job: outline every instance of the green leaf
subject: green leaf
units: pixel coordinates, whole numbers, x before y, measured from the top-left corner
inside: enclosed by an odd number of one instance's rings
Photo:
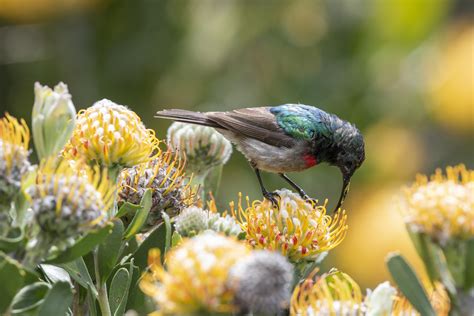
[[[106,238],[104,242],[99,245],[98,252],[98,269],[101,282],[106,282],[111,272],[116,264],[119,257],[122,243],[122,237],[124,229],[123,223],[119,218],[113,221],[114,226],[111,234]]]
[[[85,236],[81,238],[72,246],[61,252],[57,256],[46,261],[46,263],[61,263],[70,262],[86,254],[91,251],[99,244],[103,242],[106,237],[112,233],[113,229],[113,223],[107,223],[105,226],[97,230],[90,232]]]
[[[465,241],[457,240],[449,240],[442,248],[443,253],[446,259],[447,266],[452,277],[454,281],[456,288],[464,288],[466,270],[469,270],[469,268],[465,266],[466,262],[466,247],[467,245]]]
[[[133,204],[128,202],[124,202],[119,209],[116,215],[115,214],[116,219],[129,214],[134,214],[142,207],[139,205]]]
[[[59,266],[68,272],[71,277],[83,287],[86,289],[90,289],[95,298],[98,294],[96,290],[93,282],[83,258],[79,258],[72,262],[61,264]]]
[[[167,213],[163,211],[161,214],[164,221],[166,230],[165,239],[165,253],[168,252],[171,246],[171,240],[172,228],[170,219]]]
[[[436,316],[436,313],[431,305],[424,289],[417,276],[410,266],[400,254],[392,254],[388,256],[387,264],[388,268],[394,280],[403,294],[410,302],[415,309],[419,312],[421,316]]]
[[[146,221],[152,205],[152,189],[147,189],[144,194],[140,203],[141,208],[136,211],[135,215],[127,229],[124,234],[124,239],[128,239],[130,238],[139,232]]]
[[[5,252],[7,253],[11,252],[17,248],[22,244],[24,238],[24,234],[22,229],[18,228],[12,228],[8,233],[7,237],[0,236],[0,250]]]
[[[467,240],[466,243],[466,262],[465,266],[467,267],[465,274],[465,290],[468,291],[474,288],[474,237],[473,239]]]
[[[11,312],[12,315],[32,315],[36,314],[37,309],[43,302],[46,296],[50,289],[50,285],[44,282],[38,282],[27,286],[21,289],[15,296],[12,303]]]
[[[46,297],[39,310],[38,316],[49,316],[53,315],[62,316],[67,315],[68,310],[72,303],[73,295],[71,287],[68,282],[58,281],[60,282],[55,283],[48,293]]]
[[[113,278],[110,288],[110,293],[109,300],[111,311],[113,315],[123,315],[125,311],[126,306],[133,272],[133,263],[131,263],[128,271],[124,268],[120,268],[116,273]]]
[[[437,254],[437,248],[438,246],[433,243],[427,235],[420,233],[413,232],[407,229],[410,237],[418,253],[424,264],[427,273],[429,278],[432,282],[440,280],[439,272],[436,265],[438,258],[436,258]]]
[[[172,235],[171,242],[171,247],[174,247],[180,243],[183,239],[181,235],[175,230]]]
[[[0,315],[9,307],[12,300],[20,288],[24,285],[25,281],[24,282],[25,273],[19,263],[5,255],[1,253],[0,260],[0,278],[1,282],[0,291]]]
[[[148,236],[140,245],[136,252],[133,254],[134,262],[140,269],[142,271],[147,267],[148,253],[150,249],[155,248],[159,248],[162,255],[165,251],[166,228],[164,224],[160,223]]]
[[[68,272],[62,268],[53,265],[47,264],[42,264],[38,267],[42,270],[45,277],[50,283],[62,282],[66,282],[72,285],[70,276]]]

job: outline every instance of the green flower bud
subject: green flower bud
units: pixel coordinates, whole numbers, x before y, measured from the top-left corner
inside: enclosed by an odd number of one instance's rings
[[[223,216],[217,213],[215,213],[209,216],[208,224],[208,228],[214,231],[223,233],[228,236],[238,236],[242,231],[240,226],[233,217],[229,215]]]
[[[180,215],[176,218],[175,227],[176,231],[183,237],[190,237],[198,234],[203,231],[207,229],[208,225],[208,212],[200,208],[195,206],[191,206],[183,210]]]
[[[205,175],[208,171],[214,167],[225,164],[228,160],[232,152],[232,147],[231,143],[213,128],[177,122],[175,122],[169,127],[167,136],[169,144],[182,155],[186,157],[187,169],[196,174]]]
[[[35,100],[32,115],[32,120],[33,138],[37,153],[40,159],[46,157],[58,154],[69,139],[71,135],[75,125],[76,110],[71,100],[71,96],[68,91],[67,85],[61,82],[52,89],[47,86],[42,86],[40,83],[36,82],[34,87],[35,91]]]

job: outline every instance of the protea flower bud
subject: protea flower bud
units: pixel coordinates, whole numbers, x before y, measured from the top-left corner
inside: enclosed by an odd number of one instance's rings
[[[69,139],[75,126],[75,121],[76,111],[71,99],[71,95],[69,94],[67,85],[61,82],[52,89],[47,86],[43,86],[36,81],[34,88],[35,92],[35,101],[32,114],[32,121],[33,137],[37,153],[40,159],[46,157],[58,154]]]
[[[390,315],[394,301],[396,297],[397,291],[394,287],[391,286],[389,282],[383,282],[376,287],[373,291],[368,290],[367,296],[366,296],[364,304],[366,308],[366,314],[364,315],[371,316],[386,315]]]
[[[175,226],[176,231],[183,237],[191,237],[198,234],[203,231],[210,230],[224,234],[228,236],[238,236],[241,232],[240,225],[236,222],[234,218],[228,215],[223,215],[200,208],[195,206],[191,206],[183,210],[176,219]]]
[[[7,209],[14,195],[18,194],[21,184],[22,176],[31,168],[28,159],[29,130],[24,120],[19,121],[6,113],[6,117],[0,119],[0,209]]]
[[[118,181],[119,185],[118,199],[119,207],[122,202],[127,202],[138,205],[147,189],[152,190],[152,205],[144,230],[144,232],[154,227],[162,221],[161,211],[166,212],[170,217],[174,217],[193,202],[193,194],[189,185],[185,183],[186,178],[183,171],[184,165],[179,157],[168,151],[166,153],[158,155],[157,158],[131,168],[127,168],[122,171]]]
[[[175,226],[176,231],[183,237],[190,237],[198,234],[208,228],[208,212],[200,208],[195,206],[191,206],[183,210],[176,219]]]
[[[230,142],[214,129],[210,127],[201,126],[190,124],[175,122],[169,127],[167,136],[168,142],[175,150],[178,150],[181,155],[186,157],[187,170],[199,175],[205,175],[208,171],[214,167],[225,164],[228,160],[232,152],[232,146]]]
[[[88,162],[95,162],[101,165],[109,167],[130,167],[148,161],[156,156],[157,152],[157,146],[159,142],[155,136],[154,131],[150,129],[146,129],[140,118],[132,111],[123,105],[119,105],[107,99],[104,99],[97,102],[86,110],[82,110],[78,113],[76,126],[70,139],[66,145],[63,154],[66,158],[73,159],[84,159]]]
[[[105,219],[105,213],[112,203],[115,189],[108,179],[106,170],[101,172],[97,166],[93,169],[84,163],[64,161],[58,162],[52,159],[48,159],[41,162],[37,172],[34,184],[24,189],[30,201],[35,222],[39,227],[37,238],[42,246],[50,247],[52,245],[62,248],[71,240],[103,223]]]
[[[232,268],[229,274],[228,284],[234,290],[235,302],[242,312],[249,312],[266,315],[274,315],[288,307],[291,294],[291,288],[293,276],[293,266],[280,253],[263,250],[261,251],[255,251],[237,262]]]

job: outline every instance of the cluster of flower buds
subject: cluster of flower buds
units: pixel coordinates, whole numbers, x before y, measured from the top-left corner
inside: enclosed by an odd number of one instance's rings
[[[293,276],[293,268],[286,258],[277,253],[262,251],[252,252],[248,247],[232,238],[208,231],[185,241],[168,253],[165,258],[166,268],[162,266],[158,250],[151,250],[149,255],[150,271],[143,276],[140,286],[143,291],[155,300],[160,309],[160,313],[167,315],[202,313],[233,313],[231,312],[269,314],[282,311],[288,307]]]
[[[239,224],[235,220],[234,218],[229,215],[223,215],[209,210],[205,210],[199,207],[192,206],[183,210],[181,214],[176,218],[175,225],[176,231],[183,237],[191,237],[200,233],[206,230],[210,230],[222,233],[228,236],[238,236],[242,231]]]

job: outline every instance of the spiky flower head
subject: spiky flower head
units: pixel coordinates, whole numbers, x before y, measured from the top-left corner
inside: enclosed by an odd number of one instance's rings
[[[63,160],[59,162],[52,158],[41,161],[33,184],[25,183],[25,192],[30,201],[35,221],[40,228],[40,237],[54,243],[66,241],[92,229],[104,222],[104,217],[107,210],[112,204],[115,188],[109,181],[106,170],[100,171],[98,167],[92,168],[85,163],[76,161],[74,162]]]
[[[474,170],[467,170],[464,165],[446,168],[445,176],[439,168],[429,180],[427,176],[422,175],[418,175],[416,182],[410,187],[405,188],[405,205],[403,206],[405,215],[405,221],[408,227],[411,231],[424,233],[428,235],[435,241],[443,245],[450,239],[458,239],[465,240],[474,237]]]
[[[159,307],[161,313],[166,315],[189,314],[196,312],[230,312],[234,310],[233,301],[233,293],[226,283],[230,269],[236,262],[249,254],[250,250],[243,244],[232,238],[211,232],[207,232],[190,239],[185,240],[177,247],[168,252],[165,258],[166,270],[162,265],[158,249],[152,249],[149,253],[149,272],[145,273],[140,283],[140,287],[145,294],[153,298]]]
[[[441,283],[437,282],[433,284],[430,282],[424,282],[424,287],[430,301],[430,302],[438,316],[445,316],[449,315],[451,305],[449,297],[444,287]],[[418,316],[419,314],[406,297],[399,293],[398,293],[395,298],[393,307],[392,311],[392,315],[401,315]]]
[[[231,143],[213,128],[178,122],[174,122],[168,129],[167,138],[170,145],[182,155],[186,157],[187,165],[188,170],[197,174],[205,173],[214,167],[225,164],[228,160],[232,152],[232,147]]]
[[[248,256],[237,262],[231,269],[228,283],[235,293],[235,302],[241,311],[267,315],[274,315],[288,307],[291,294],[291,288],[293,276],[293,267],[286,258],[279,253],[265,250],[253,251],[249,256]]]
[[[182,211],[177,217],[174,225],[177,232],[183,237],[192,237],[206,230],[210,230],[224,234],[228,236],[237,236],[242,232],[239,224],[235,220],[234,218],[226,214],[220,214],[212,210],[205,210],[196,206],[190,206]]]
[[[75,126],[76,111],[71,99],[67,85],[61,82],[52,89],[47,86],[43,86],[37,81],[34,86],[35,96],[35,101],[33,106],[32,119],[32,125],[34,142],[37,153],[40,158],[57,155],[69,139]]]
[[[157,146],[159,142],[155,135],[154,131],[150,129],[146,129],[138,115],[123,105],[119,105],[107,99],[104,99],[97,102],[92,106],[79,112],[77,118],[77,123],[72,135],[63,152],[65,157],[71,159],[83,159],[96,162],[104,166],[111,167],[117,166],[129,167],[146,162],[157,154]]]
[[[296,287],[291,298],[291,302],[290,315],[307,316],[314,316],[318,315],[329,316],[352,316],[361,315],[365,312],[365,308],[363,304],[362,295],[359,285],[348,275],[340,271],[334,270],[315,279],[311,277],[305,280]]]
[[[18,120],[7,113],[4,118],[0,119],[0,206],[10,201],[12,196],[18,192],[21,185],[22,176],[30,169],[30,164],[28,160],[28,145],[30,137],[29,130],[24,120]]]
[[[267,200],[250,202],[248,198],[246,207],[243,206],[240,199],[236,211],[231,204],[231,210],[245,233],[248,243],[256,249],[276,250],[288,257],[291,262],[312,261],[316,260],[320,254],[334,248],[344,239],[347,229],[346,221],[347,217],[344,211],[337,212],[333,217],[327,215],[325,205],[318,205],[304,200],[298,195],[286,189],[277,191],[280,197],[276,206]]]
[[[155,226],[163,220],[161,214],[162,210],[171,217],[175,216],[193,202],[193,193],[189,185],[186,181],[186,177],[184,173],[184,165],[183,160],[169,150],[164,153],[159,153],[156,158],[130,168],[123,169],[119,178],[118,205],[127,202],[138,205],[142,199],[145,192],[149,189],[152,191],[152,204],[148,218],[144,229],[147,230]]]

